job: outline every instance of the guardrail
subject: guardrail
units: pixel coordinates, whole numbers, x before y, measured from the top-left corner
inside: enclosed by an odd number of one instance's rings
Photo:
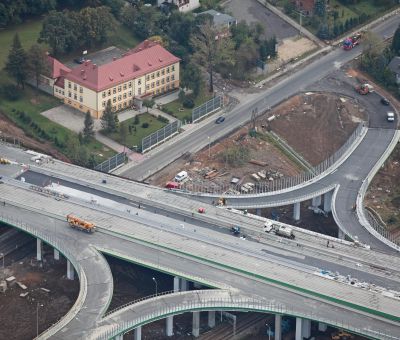
[[[87,295],[87,278],[80,264],[75,259],[71,253],[62,247],[60,242],[46,235],[40,233],[35,229],[11,216],[0,214],[0,220],[7,224],[8,224],[28,233],[35,237],[40,239],[58,250],[70,261],[78,275],[80,283],[80,289],[78,297],[71,309],[67,312],[68,313],[49,328],[44,331],[34,339],[42,340],[47,339],[56,334],[72,320],[82,307]]]
[[[253,189],[244,188],[243,185],[218,185],[214,183],[210,185],[199,184],[188,182],[183,184],[182,189],[190,193],[198,195],[205,194],[216,195],[226,197],[233,197],[239,195],[255,195],[286,190],[300,185],[322,175],[331,168],[338,162],[342,160],[342,158],[353,145],[364,135],[367,130],[365,122],[361,122],[342,146],[332,155],[318,165],[312,168],[311,170],[292,177],[284,177],[269,181],[264,181],[256,183]]]
[[[145,315],[142,314],[137,317],[133,317],[131,321],[111,325],[101,334],[96,335],[92,338],[99,340],[109,339],[127,332],[138,327],[171,315],[194,311],[209,311],[215,310],[220,311],[224,310],[237,311],[252,311],[277,314],[282,315],[289,315],[293,316],[325,323],[332,326],[350,331],[359,334],[382,340],[394,340],[399,338],[385,333],[367,328],[360,328],[354,327],[342,320],[334,320],[321,317],[319,313],[306,313],[299,311],[299,307],[288,306],[255,297],[243,297],[238,294],[234,296],[235,292],[220,290],[197,291],[179,292],[171,294],[171,298],[179,296],[186,297],[191,297],[191,299],[184,298],[181,303],[177,303],[157,304],[157,309]],[[140,304],[132,303],[122,309],[129,310],[134,306],[138,309]],[[152,297],[153,301],[158,297]],[[228,295],[219,297],[217,295]],[[141,303],[145,302],[142,299]]]

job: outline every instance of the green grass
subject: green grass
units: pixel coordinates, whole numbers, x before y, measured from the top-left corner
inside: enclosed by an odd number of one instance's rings
[[[182,104],[179,99],[178,99],[174,101],[165,105],[164,104],[162,109],[166,109],[168,113],[172,115],[182,121],[186,120],[187,121],[191,121],[192,113],[192,109],[188,109],[183,107]],[[195,107],[199,106],[203,104],[212,98],[212,95],[206,90],[202,90],[198,97],[194,100],[195,103]]]
[[[129,128],[125,144],[127,147],[132,148],[136,146],[140,148],[142,144],[142,139],[145,137],[167,125],[167,123],[163,123],[153,116],[148,113],[144,113],[139,115],[139,125],[133,125],[134,119],[135,118],[131,118],[121,123],[121,125],[132,126],[132,133],[129,133]],[[124,145],[119,132],[114,132],[112,133],[105,133],[108,137]],[[146,123],[150,124],[148,128],[143,128],[141,124]],[[134,131],[134,127],[136,127],[136,131]]]
[[[121,24],[118,24],[115,30],[110,36],[108,40],[108,45],[113,45],[117,47],[125,50],[127,49],[131,49],[137,45],[141,41],[135,37],[132,32]]]
[[[10,27],[4,30],[0,30],[0,70],[4,67],[12,42],[15,33],[18,33],[21,43],[25,50],[28,50],[33,44],[37,43],[42,26],[43,19],[38,19],[34,20],[30,20],[25,23]]]

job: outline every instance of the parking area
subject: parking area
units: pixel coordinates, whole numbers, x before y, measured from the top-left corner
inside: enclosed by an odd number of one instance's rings
[[[256,0],[231,0],[226,2],[224,6],[226,11],[232,14],[237,20],[239,22],[244,20],[249,24],[258,22],[265,28],[264,38],[271,38],[274,36],[279,40],[295,36],[299,33],[295,28],[291,26],[279,17],[267,9]]]

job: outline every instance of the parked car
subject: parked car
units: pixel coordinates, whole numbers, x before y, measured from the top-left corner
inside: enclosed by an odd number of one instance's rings
[[[382,97],[380,101],[382,104],[387,106],[391,104],[390,103],[386,98]]]
[[[77,57],[79,58],[75,58],[74,61],[75,63],[79,64],[83,64],[85,62],[85,58],[83,57]]]
[[[220,117],[219,116],[215,122],[216,124],[220,124],[220,123],[224,122],[225,118],[226,117],[221,116]]]
[[[387,121],[392,122],[395,120],[395,116],[393,112],[387,112]]]

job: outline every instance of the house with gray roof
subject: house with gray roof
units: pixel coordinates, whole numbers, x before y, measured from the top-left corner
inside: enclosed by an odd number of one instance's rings
[[[217,37],[215,38],[228,36],[230,33],[230,27],[234,25],[237,25],[237,19],[227,14],[218,12],[212,9],[196,14],[199,15],[210,15],[212,18],[213,26],[217,29],[219,33]]]

